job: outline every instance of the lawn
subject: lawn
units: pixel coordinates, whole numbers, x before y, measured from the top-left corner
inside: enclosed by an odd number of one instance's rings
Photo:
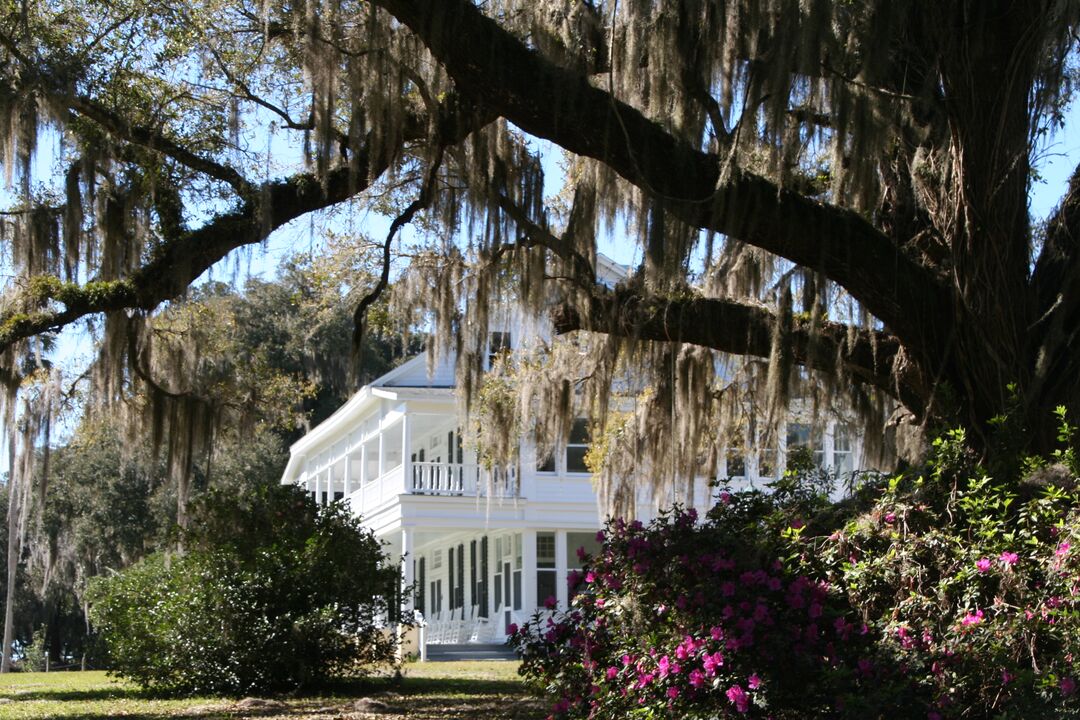
[[[249,718],[303,720],[348,720],[364,718],[434,720],[438,718],[482,718],[486,720],[534,720],[545,716],[546,705],[527,692],[517,677],[517,662],[499,661],[444,663],[415,663],[406,665],[400,683],[389,677],[375,677],[325,694],[236,699],[206,698],[163,699],[145,695],[135,685],[110,678],[103,672],[16,673],[0,677],[0,720],[31,718],[95,719],[119,717],[147,720],[165,718],[190,718],[200,720]]]

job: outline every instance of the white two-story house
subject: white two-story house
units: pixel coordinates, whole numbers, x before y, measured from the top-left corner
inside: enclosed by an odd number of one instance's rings
[[[403,585],[415,588],[411,601],[428,622],[428,643],[497,642],[505,638],[509,624],[524,622],[536,609],[552,602],[565,608],[568,602],[567,574],[580,566],[578,548],[591,552],[597,547],[596,533],[604,525],[596,493],[584,460],[589,441],[585,421],[576,421],[566,444],[549,459],[539,458],[526,441],[521,448],[521,471],[504,472],[495,477],[477,463],[475,453],[461,443],[452,357],[429,372],[424,355],[413,358],[360,390],[339,410],[293,445],[282,482],[303,485],[321,504],[343,499],[386,544],[391,557],[403,558]],[[740,448],[724,454],[716,477],[738,484],[763,484],[782,470],[786,441],[811,444],[822,465],[844,470],[859,466],[858,439],[842,425],[832,421],[812,440],[809,425],[792,422],[776,448],[747,452]],[[508,321],[492,336],[495,344],[514,348],[524,341],[522,330]],[[678,500],[702,510],[712,506],[714,489],[706,482],[696,482],[694,496]],[[643,493],[638,517],[651,515],[656,505]]]

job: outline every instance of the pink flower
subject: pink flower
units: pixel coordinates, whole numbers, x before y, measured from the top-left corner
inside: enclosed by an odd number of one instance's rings
[[[1071,695],[1076,691],[1077,685],[1076,681],[1070,677],[1064,677],[1059,682],[1059,688],[1063,696],[1067,696]]]
[[[794,529],[800,529],[805,526],[805,522],[800,518],[796,518],[790,523],[790,527]]]
[[[964,616],[961,621],[963,626],[969,626],[979,624],[984,620],[984,614],[981,609],[977,609],[975,613],[970,613]]]
[[[554,596],[549,596],[545,599],[544,604],[545,608],[550,609],[555,609],[557,602],[557,598]]]
[[[679,688],[672,686],[667,689],[666,694],[669,699],[674,699],[678,697],[680,693]]]
[[[736,706],[736,710],[740,713],[746,713],[749,709],[749,698],[746,692],[738,685],[732,685],[726,692],[727,699]]]
[[[892,524],[896,521],[896,517],[895,513],[890,512],[885,514],[884,519],[887,524]]]
[[[671,666],[670,661],[667,655],[664,655],[658,663],[659,676],[662,678],[666,677],[671,671],[672,667]]]
[[[689,684],[695,688],[699,688],[703,686],[705,682],[705,675],[699,670],[695,669],[689,673]]]
[[[511,635],[516,635],[518,632],[518,625],[515,623],[511,623],[508,627],[508,633]]]
[[[603,530],[601,530],[596,533],[596,541],[599,543],[603,543],[605,540],[605,534]]]
[[[729,505],[731,501],[732,497],[731,493],[726,491],[722,491],[719,496],[720,502],[725,505]]]
[[[1016,677],[1007,670],[1002,670],[1002,684],[1006,685],[1012,681]]]
[[[718,651],[710,655],[706,653],[702,658],[704,671],[706,676],[710,677],[716,674],[717,668],[723,665],[724,660],[722,652]]]
[[[1005,551],[999,557],[1000,562],[1006,567],[1010,567],[1018,561],[1018,556],[1016,553]]]
[[[762,682],[761,678],[755,673],[750,676],[749,677],[747,682],[750,689],[755,690],[759,688]]]
[[[1070,548],[1070,543],[1066,542],[1061,542],[1056,550],[1056,555],[1060,557],[1066,555]]]
[[[579,560],[583,561],[587,558],[587,553],[583,545],[577,548],[576,553]]]
[[[987,572],[992,568],[992,563],[990,559],[986,558],[982,558],[977,560],[975,564],[978,572],[983,573]]]
[[[591,570],[586,573],[585,578],[585,582],[590,584],[595,582],[597,578],[596,574]]]
[[[613,680],[617,677],[619,672],[616,667],[609,667],[606,672],[606,677],[609,681]]]

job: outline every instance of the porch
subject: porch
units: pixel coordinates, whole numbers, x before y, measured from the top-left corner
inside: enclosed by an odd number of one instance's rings
[[[401,398],[402,393],[382,391],[383,401],[347,435],[306,461],[299,482],[321,505],[346,498],[353,512],[366,516],[405,495],[465,497],[519,497],[519,479],[515,468],[486,468],[478,463],[474,452],[463,447],[452,396],[447,392],[445,398],[432,398],[430,391],[422,397],[396,403],[386,401]]]

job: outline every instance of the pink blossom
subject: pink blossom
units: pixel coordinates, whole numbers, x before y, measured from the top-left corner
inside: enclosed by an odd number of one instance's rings
[[[726,692],[727,699],[736,706],[736,710],[740,713],[745,713],[749,711],[749,698],[746,692],[738,685],[732,685]]]
[[[716,674],[717,668],[723,665],[724,661],[723,655],[719,650],[711,655],[706,653],[702,658],[705,675],[710,677]]]
[[[732,497],[731,493],[726,491],[722,491],[719,495],[719,499],[721,503],[725,505],[729,505],[731,501]]]
[[[666,694],[669,699],[674,699],[678,697],[680,693],[679,688],[672,686],[667,689]]]
[[[557,598],[554,596],[549,596],[545,599],[544,604],[545,608],[550,609],[554,609],[557,604]]]
[[[796,518],[790,523],[790,527],[794,529],[800,529],[805,526],[805,522],[800,518]]]
[[[596,533],[596,538],[595,538],[598,543],[603,543],[605,540],[605,534],[603,530],[601,530]]]
[[[619,672],[616,667],[609,667],[606,672],[606,677],[609,681],[613,680],[617,677]]]
[[[978,572],[983,573],[988,572],[992,566],[992,561],[988,558],[982,558],[977,560],[975,564]]]
[[[1010,567],[1018,561],[1018,555],[1015,553],[1007,551],[1001,553],[999,557],[1000,562],[1006,567]]]
[[[597,577],[595,573],[591,570],[586,573],[585,578],[585,582],[590,584],[595,582]]]
[[[583,561],[587,558],[587,553],[584,546],[579,546],[576,550],[576,554],[579,560]]]
[[[887,524],[892,524],[896,521],[896,517],[895,513],[889,512],[885,514],[884,519]]]
[[[981,609],[977,609],[975,613],[970,613],[964,616],[961,621],[963,626],[969,626],[979,624],[984,620],[984,614]]]
[[[705,676],[701,670],[694,669],[690,672],[688,679],[690,685],[695,688],[699,688],[703,686],[705,682]]]
[[[1076,691],[1077,685],[1076,681],[1070,677],[1063,677],[1059,682],[1059,688],[1063,696],[1067,696],[1071,695]]]
[[[1063,542],[1059,544],[1056,550],[1056,555],[1060,557],[1066,555],[1070,548],[1070,542]]]
[[[662,678],[666,677],[671,671],[671,664],[668,656],[664,655],[658,663],[658,667],[659,675]]]
[[[1002,684],[1006,685],[1012,681],[1016,677],[1007,670],[1002,670]]]
[[[747,681],[748,687],[753,690],[755,690],[759,688],[762,682],[761,678],[755,673],[750,675]]]
[[[511,623],[508,627],[508,634],[513,635],[517,634],[519,628],[516,623]]]

